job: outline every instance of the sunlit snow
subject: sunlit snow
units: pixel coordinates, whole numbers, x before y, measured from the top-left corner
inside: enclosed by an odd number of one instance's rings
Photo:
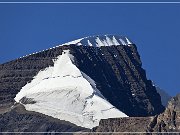
[[[88,40],[87,39],[88,43],[88,46],[93,46],[91,42]]]
[[[119,39],[121,41],[122,45],[126,45],[127,44],[123,41],[125,40]]]
[[[112,43],[113,41],[114,45],[121,45],[119,43],[113,35]]]
[[[95,39],[97,43],[96,45],[98,46],[96,47],[105,46],[102,41],[101,41],[99,37],[98,37]]]
[[[132,44],[127,37],[126,40],[128,45]]]
[[[59,119],[68,121],[82,127],[91,128],[98,126],[100,119],[112,118],[123,117],[127,117],[127,115],[117,109],[106,100],[101,93],[96,87],[96,83],[89,76],[82,72],[73,64],[74,60],[73,55],[70,54],[69,50],[65,50],[62,55],[58,56],[56,60],[54,60],[54,66],[48,67],[37,74],[32,81],[24,86],[16,96],[15,99],[16,102],[19,102],[24,105],[27,110],[42,113]]]
[[[106,42],[107,42],[109,46],[115,45],[111,39],[107,36],[106,37]],[[119,43],[118,42],[118,44],[119,44]]]

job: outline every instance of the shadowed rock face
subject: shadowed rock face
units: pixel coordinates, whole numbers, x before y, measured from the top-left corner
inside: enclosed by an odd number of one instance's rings
[[[3,113],[9,110],[9,108],[14,102],[14,97],[26,83],[31,81],[33,78],[40,70],[53,65],[53,60],[59,55],[61,55],[63,50],[69,49],[71,54],[74,56],[75,62],[74,64],[82,71],[92,78],[96,83],[97,87],[108,101],[117,108],[129,116],[149,116],[161,113],[165,108],[162,106],[160,97],[155,88],[152,84],[150,80],[147,80],[146,75],[141,63],[140,57],[134,44],[126,46],[122,45],[116,46],[104,46],[100,47],[80,46],[74,45],[62,46],[35,54],[22,58],[0,65],[0,102],[1,108],[0,112]]]
[[[158,115],[149,117],[137,117],[121,118],[105,119],[100,121],[100,123],[98,127],[93,128],[92,132],[180,132],[180,94],[176,95],[178,96],[172,98],[169,102],[167,107],[164,112]]]
[[[86,47],[86,49],[82,48],[78,48],[74,46],[71,52],[75,57],[76,63],[75,63],[81,71],[85,72],[88,75],[96,82],[98,88],[105,97],[111,103],[116,107],[125,113],[129,116],[143,116],[154,115],[162,112],[164,108],[161,104],[160,97],[157,93],[155,88],[150,81],[146,79],[145,71],[141,68],[141,64],[140,57],[134,44],[130,46],[115,46],[96,48]]]

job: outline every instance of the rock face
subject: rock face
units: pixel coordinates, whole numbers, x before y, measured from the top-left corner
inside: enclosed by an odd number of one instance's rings
[[[0,115],[0,131],[3,132],[43,132],[45,134],[49,134],[45,132],[76,132],[80,131],[82,132],[86,131],[86,132],[90,130],[80,127],[79,127],[69,122],[56,119],[39,113],[27,111],[25,109],[22,105],[18,104],[16,104],[12,109],[11,107],[11,111]]]
[[[145,72],[141,67],[141,63],[140,58],[135,45],[129,46],[115,46],[96,48],[86,47],[86,49],[82,48],[78,48],[74,46],[72,52],[73,56],[75,56],[76,64],[79,69],[91,77],[96,83],[97,87],[109,102],[129,116],[145,116],[158,114],[164,110],[164,108],[161,103],[159,94],[157,93],[155,88],[152,84],[150,80],[147,80]]]
[[[104,119],[100,121],[99,126],[92,129],[92,132],[146,132],[149,124],[150,124],[153,119],[153,117],[130,117],[126,118],[118,118]]]
[[[0,65],[0,114],[11,111],[10,107],[15,103],[14,99],[16,95],[21,89],[25,85],[32,80],[35,75],[41,70],[45,69],[46,67],[53,66],[53,59],[55,59],[60,55],[62,55],[63,50],[70,50],[70,54],[74,55],[74,64],[83,72],[94,80],[97,88],[106,99],[115,107],[123,112],[127,115],[132,117],[143,116],[150,116],[158,114],[164,111],[164,107],[161,103],[161,99],[151,81],[146,78],[145,70],[142,68],[142,64],[138,53],[135,44],[131,43],[127,38],[121,38],[117,36],[106,36],[106,38],[103,36],[96,36],[78,40],[75,42],[71,42],[62,46],[55,47],[44,51],[21,58],[5,63]],[[88,43],[88,45],[84,44]]]
[[[169,102],[167,107],[163,113],[154,118],[154,121],[156,121],[151,123],[153,124],[150,124],[154,126],[151,126],[150,127],[150,131],[167,132],[180,132],[180,94],[178,94],[178,95],[172,98]]]
[[[149,117],[137,117],[121,118],[101,120],[99,126],[94,128],[92,131],[93,132],[135,132],[180,132],[180,94],[176,95],[178,96],[172,98],[169,102],[167,107],[164,112],[158,115]]]

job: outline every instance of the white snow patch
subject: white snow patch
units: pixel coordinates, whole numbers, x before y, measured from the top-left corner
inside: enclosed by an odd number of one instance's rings
[[[83,38],[82,38],[80,39],[79,39],[72,41],[62,44],[63,45],[67,45],[76,44],[80,42]]]
[[[83,44],[79,42],[79,43],[76,44],[79,46],[81,46]]]
[[[115,46],[116,45],[121,45],[119,43],[113,35],[113,40],[112,40]]]
[[[109,45],[106,40],[101,41],[103,42],[104,46],[109,46]]]
[[[97,37],[96,39],[97,45],[96,43],[97,47],[105,46],[102,41],[101,41],[99,37]]]
[[[115,45],[112,41],[107,35],[106,38],[106,42],[107,42],[109,46]]]
[[[56,60],[54,60],[54,66],[48,67],[40,72],[35,76],[31,82],[26,84],[15,97],[15,102],[19,102],[25,106],[26,110],[38,112],[47,115],[76,124],[76,125],[88,128],[92,128],[99,125],[100,119],[115,118],[120,117],[127,117],[127,115],[117,109],[106,100],[101,93],[96,87],[96,83],[89,76],[82,72],[73,64],[74,60],[72,56],[67,49],[62,55],[58,56]],[[35,101],[34,103],[24,103],[22,98],[26,98],[30,100]]]
[[[118,39],[121,41],[122,45],[126,45],[126,44],[123,39]]]
[[[127,37],[126,40],[128,45],[132,44]]]
[[[91,42],[88,40],[88,46],[93,46]]]

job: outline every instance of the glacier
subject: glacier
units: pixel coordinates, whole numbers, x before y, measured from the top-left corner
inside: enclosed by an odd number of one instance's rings
[[[102,119],[124,117],[129,117],[121,111],[117,109],[111,104],[107,101],[101,93],[96,87],[96,82],[86,74],[79,70],[74,63],[74,57],[69,50],[64,50],[63,53],[53,60],[54,62],[54,66],[47,67],[46,69],[39,71],[37,75],[33,79],[32,81],[26,84],[14,98],[17,103],[24,105],[26,110],[38,112],[58,119],[68,121],[82,127],[88,128],[92,128],[99,125],[99,121]],[[118,43],[114,38],[111,42]]]

